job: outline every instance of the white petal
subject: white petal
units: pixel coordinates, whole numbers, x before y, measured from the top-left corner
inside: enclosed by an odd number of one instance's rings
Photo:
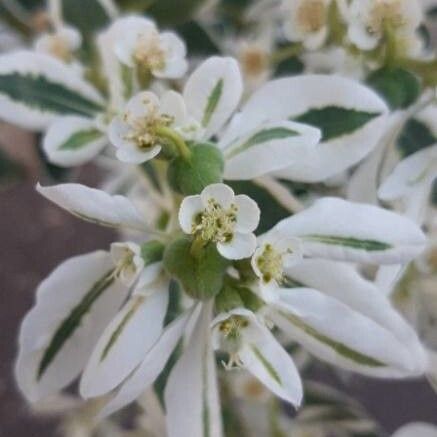
[[[164,395],[166,410],[167,433],[169,437],[202,437],[206,435],[213,437],[221,437],[222,433],[220,409],[218,398],[215,365],[210,338],[211,302],[204,304],[186,348],[171,372],[167,384]],[[189,404],[189,415],[186,408]]]
[[[235,203],[238,209],[237,216],[236,230],[239,232],[248,233],[253,232],[257,227],[259,223],[260,215],[260,210],[256,202],[249,197],[245,195],[236,195],[235,198]]]
[[[403,377],[423,372],[423,368],[417,369],[415,360],[407,345],[403,344],[395,335],[369,318],[353,310],[339,301],[312,289],[306,288],[297,288],[281,291],[281,298],[274,304],[279,312],[271,315],[272,319],[281,329],[319,358],[341,367],[368,375],[379,377],[391,376],[396,377]]]
[[[140,230],[144,230],[148,228],[145,220],[140,213],[129,199],[120,195],[116,195],[112,196],[100,190],[94,189],[78,184],[68,183],[47,187],[43,187],[37,184],[37,191],[45,197],[60,207],[79,217],[92,222],[106,226],[115,227],[125,227]]]
[[[126,381],[121,386],[114,396],[99,413],[100,418],[107,416],[129,404],[139,397],[156,379],[163,369],[169,358],[184,332],[187,323],[192,315],[192,310],[184,313],[166,327],[162,334],[147,354],[143,361]]]
[[[101,251],[71,258],[60,265],[40,284],[37,291],[36,304],[26,316],[21,327],[19,339],[19,354],[15,370],[16,378],[20,389],[27,398],[33,402],[52,394],[66,386],[77,377],[85,365],[97,340],[127,295],[127,288],[121,284],[110,280],[109,275],[113,267],[109,253]],[[79,305],[83,305],[86,300],[89,304],[75,325],[68,321],[73,311],[78,312]],[[58,344],[50,360],[48,352],[50,345]],[[61,345],[55,338],[56,332],[58,339],[65,337]],[[62,337],[60,333],[61,328],[65,332]],[[96,287],[99,280],[102,288]],[[67,323],[72,332],[67,332]],[[42,369],[42,377],[37,378]],[[43,359],[48,363],[43,366]],[[94,296],[92,300],[90,293]]]
[[[183,94],[189,113],[206,128],[205,138],[210,138],[220,130],[235,110],[240,100],[243,88],[241,75],[237,61],[231,58],[215,57],[211,57],[204,62],[192,73],[185,86]]]
[[[361,262],[372,262],[390,264],[409,261],[423,251],[426,240],[422,230],[410,220],[393,212],[374,206],[349,202],[338,198],[324,198],[317,201],[308,209],[280,222],[274,229],[288,237],[293,236],[302,238],[304,253],[309,256]]]
[[[62,62],[48,55],[29,51],[16,51],[5,55],[0,56],[0,78],[4,77],[0,91],[0,118],[28,129],[44,129],[59,116],[68,115],[94,116],[102,109],[103,99],[93,87],[82,79],[73,69]],[[12,79],[7,79],[11,75],[16,75],[23,80],[34,81],[40,78],[40,83],[29,82],[29,88],[22,86],[11,94],[6,92],[8,84],[12,84]],[[43,80],[61,89],[56,92],[45,85]],[[78,97],[65,96],[67,92]]]
[[[168,282],[164,281],[154,287],[154,293],[147,297],[136,295],[131,298],[119,312],[105,330],[98,342],[87,365],[80,384],[80,394],[85,398],[100,396],[110,391],[119,385],[137,366],[144,358],[146,354],[156,341],[162,332],[164,319],[167,310],[168,298]]]
[[[239,355],[245,367],[269,389],[276,395],[296,406],[300,406],[303,395],[303,390],[301,380],[298,372],[292,359],[277,341],[267,328],[263,326],[252,317],[248,328],[243,332],[243,346],[239,353]]]
[[[146,117],[150,112],[150,108],[159,108],[160,104],[159,98],[153,92],[147,91],[142,91],[131,98],[127,104],[124,112],[134,117]]]
[[[182,126],[186,122],[187,118],[187,113],[185,103],[182,95],[174,91],[170,90],[164,93],[161,98],[160,103],[160,109],[162,113],[172,116],[174,120],[173,125],[178,126]]]
[[[226,160],[224,178],[231,180],[244,180],[264,175],[290,166],[297,158],[300,162],[305,155],[311,151],[320,140],[321,135],[320,130],[304,124],[287,121],[273,122],[265,124],[251,132],[243,138],[236,141],[225,149]]]
[[[180,225],[183,231],[188,234],[192,234],[192,228],[194,220],[198,214],[204,210],[204,206],[202,201],[200,195],[192,195],[184,198],[182,202],[180,207],[178,216]]]
[[[68,167],[83,164],[96,156],[108,143],[106,136],[97,129],[94,122],[89,119],[73,116],[67,116],[58,119],[51,124],[43,140],[43,148],[50,162],[64,167]]]
[[[136,146],[134,147],[124,147],[117,150],[116,155],[119,160],[126,163],[131,164],[140,164],[150,160],[157,156],[161,150],[161,146],[155,146],[148,150],[144,151],[139,150]]]
[[[220,183],[215,183],[217,184],[212,184],[203,189],[200,196],[203,204],[206,208],[210,199],[217,201],[223,208],[227,208],[233,203],[235,195],[232,189],[228,186],[224,184]]]
[[[186,49],[185,44],[182,39],[172,32],[164,32],[160,34],[160,44],[165,52],[165,65],[164,69],[154,70],[153,72],[156,77],[175,79],[183,76],[188,68],[188,64],[185,59],[186,53]]]
[[[255,250],[256,246],[256,238],[254,234],[250,233],[243,233],[235,232],[231,241],[227,243],[217,243],[217,248],[219,253],[224,257],[228,259],[236,260],[241,259],[248,258],[252,255]]]
[[[388,109],[384,101],[374,92],[358,82],[337,76],[317,75],[306,75],[297,77],[280,79],[269,82],[256,92],[248,101],[243,108],[238,122],[238,130],[233,126],[233,132],[223,134],[227,141],[233,141],[236,135],[240,138],[244,135],[268,122],[281,121],[291,119],[295,119],[311,110],[334,107],[364,112],[375,116],[369,121],[353,131],[321,142],[318,146],[301,157],[297,154],[295,161],[286,169],[278,171],[278,175],[288,179],[305,182],[315,182],[322,181],[337,174],[360,161],[364,157],[376,146],[384,126]]]

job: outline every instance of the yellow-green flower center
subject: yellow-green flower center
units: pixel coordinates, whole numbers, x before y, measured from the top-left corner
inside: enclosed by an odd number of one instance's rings
[[[207,241],[226,243],[232,240],[237,219],[237,209],[236,205],[232,204],[226,209],[213,199],[209,199],[208,204],[204,211],[197,216],[193,226],[192,233],[199,235],[202,240]]]
[[[124,136],[125,141],[133,142],[140,150],[146,150],[151,148],[159,142],[159,135],[157,132],[160,128],[170,126],[174,120],[170,115],[160,113],[159,108],[154,103],[149,100],[145,100],[143,103],[147,106],[147,110],[145,116],[136,117],[128,112],[125,113],[123,118],[125,123],[130,127],[128,131]]]
[[[371,35],[378,35],[382,33],[385,26],[387,26],[394,29],[403,26],[405,23],[405,18],[402,13],[401,4],[399,0],[377,0],[371,10],[366,25],[367,32]]]
[[[266,284],[273,280],[281,284],[284,275],[283,270],[283,254],[278,251],[270,244],[266,244],[261,255],[257,257],[255,261],[258,268],[262,275],[262,279]]]
[[[297,20],[297,24],[302,31],[307,32],[316,32],[322,29],[326,23],[327,17],[327,6],[323,0],[303,0],[298,7],[296,16]]]
[[[139,35],[137,41],[133,57],[136,63],[142,67],[151,70],[162,70],[165,66],[165,51],[161,45],[158,32],[154,30],[153,31]]]

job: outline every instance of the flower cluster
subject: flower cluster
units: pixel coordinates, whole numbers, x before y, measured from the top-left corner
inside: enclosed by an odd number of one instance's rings
[[[109,248],[70,258],[59,265],[38,287],[35,304],[22,322],[15,374],[19,388],[27,400],[38,405],[79,379],[79,393],[84,400],[77,412],[91,404],[97,423],[107,424],[108,416],[135,401],[145,405],[144,431],[172,437],[223,436],[222,412],[233,397],[274,403],[279,399],[301,409],[291,427],[294,436],[306,434],[304,394],[315,388],[304,379],[306,364],[314,358],[339,370],[379,378],[437,377],[435,352],[408,311],[410,302],[399,304],[401,290],[419,289],[420,272],[436,276],[435,249],[425,232],[434,229],[430,197],[437,174],[437,65],[424,34],[426,10],[418,0],[284,0],[280,2],[250,2],[246,9],[229,11],[221,1],[198,10],[192,41],[181,26],[180,33],[161,29],[151,15],[124,15],[110,2],[98,2],[108,15],[107,23],[92,35],[74,28],[51,2],[51,29],[37,37],[33,49],[13,50],[0,56],[0,118],[28,129],[42,132],[43,159],[65,169],[88,163],[105,170],[106,178],[99,189],[71,182],[37,185],[39,194],[80,219],[118,230],[117,239]],[[313,417],[312,425],[319,435],[355,435],[349,428]],[[165,418],[155,392],[158,380],[166,384],[161,394]],[[361,424],[363,411],[357,408],[348,426]],[[291,420],[278,408],[270,422]],[[318,394],[328,402],[333,393],[323,390]],[[91,44],[99,59],[87,53]],[[197,51],[193,42],[209,46]],[[338,408],[350,399],[339,397]]]

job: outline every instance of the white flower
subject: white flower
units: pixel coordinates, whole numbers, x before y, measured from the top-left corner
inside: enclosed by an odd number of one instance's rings
[[[248,370],[274,393],[281,398],[296,406],[300,405],[303,395],[302,383],[293,361],[267,328],[258,320],[254,313],[244,308],[238,308],[226,313],[219,314],[213,321],[213,343],[215,348],[228,352],[229,360],[225,367],[229,369],[234,366],[243,367]]]
[[[126,26],[125,32],[121,35],[114,48],[116,54],[121,62],[130,67],[136,66],[146,71],[150,71],[155,77],[173,79],[181,77],[185,74],[188,66],[186,59],[186,48],[184,43],[174,32],[164,32],[160,33],[153,21],[146,18],[130,17],[124,19]]]
[[[224,184],[212,184],[205,188],[200,195],[187,196],[182,202],[179,213],[179,222],[183,231],[187,234],[191,234],[205,243],[211,242],[215,243],[220,254],[224,257],[230,259],[240,259],[249,257],[255,249],[256,243],[256,238],[253,232],[259,224],[260,211],[256,203],[246,195],[235,195],[232,189]]]
[[[118,279],[125,285],[130,286],[135,280],[143,269],[144,267],[144,261],[141,255],[141,248],[137,244],[129,242],[123,243],[116,242],[118,243],[112,243],[110,251],[112,259],[116,267],[116,274]]]
[[[64,26],[57,29],[52,33],[42,34],[35,42],[35,50],[38,52],[45,53],[55,57],[65,62],[70,62],[72,59],[72,53],[78,49],[82,42],[82,38],[78,30],[70,26]]]
[[[348,19],[349,23],[348,36],[353,43],[363,50],[372,50],[378,45],[387,31],[393,32],[399,43],[405,46],[406,51],[410,53],[415,51],[418,45],[417,38],[414,34],[422,20],[422,10],[421,6],[417,0],[353,0],[350,6],[349,15]]]
[[[284,21],[284,32],[287,38],[291,41],[302,42],[307,49],[312,50],[320,48],[326,41],[328,34],[328,20],[330,4],[332,0],[285,0],[282,6],[284,13],[283,19]]]
[[[285,273],[285,269],[301,261],[303,257],[302,252],[301,243],[299,239],[295,238],[284,238],[284,235],[274,232],[274,231],[259,239],[258,246],[252,257],[251,261],[252,267],[255,273],[259,278],[263,295],[272,291],[284,284],[287,280]]]
[[[155,157],[161,150],[163,142],[167,141],[167,136],[171,135],[171,131],[187,133],[187,137],[194,134],[197,129],[195,122],[189,120],[186,111],[185,105],[181,95],[173,91],[166,92],[160,100],[153,92],[145,91],[133,97],[127,104],[123,113],[113,119],[109,126],[109,139],[117,149],[117,158],[124,162],[131,163],[142,163]]]

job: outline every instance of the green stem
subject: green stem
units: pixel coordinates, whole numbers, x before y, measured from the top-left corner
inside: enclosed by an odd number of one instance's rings
[[[191,152],[189,148],[181,136],[177,134],[174,130],[164,126],[158,126],[155,130],[155,132],[159,137],[169,141],[177,148],[178,152],[185,160],[189,160],[191,156]]]
[[[206,243],[205,242],[200,236],[197,236],[193,241],[190,249],[190,253],[193,257],[198,258],[199,258],[201,254]]]
[[[298,55],[302,52],[303,48],[301,44],[292,44],[292,45],[278,49],[273,53],[272,54],[270,59],[273,64],[278,64],[290,58],[292,58]]]

